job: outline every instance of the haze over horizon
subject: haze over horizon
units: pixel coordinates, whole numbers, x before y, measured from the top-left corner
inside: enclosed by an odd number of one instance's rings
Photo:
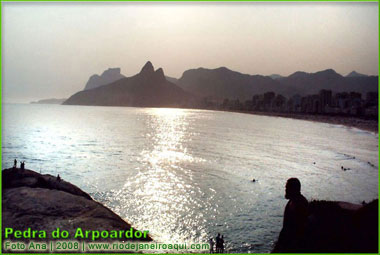
[[[2,4],[2,27],[3,35],[2,50],[3,102],[26,102],[47,98],[66,98],[82,89],[91,75],[98,74],[111,67],[120,67],[122,75],[131,76],[139,72],[143,65],[150,59],[155,68],[163,67],[166,76],[180,78],[183,72],[189,69],[202,67],[211,69],[223,66],[242,73],[267,75],[276,74],[287,76],[297,71],[315,72],[331,68],[344,76],[354,70],[360,73],[371,75],[378,75],[378,3],[276,3],[152,3],[37,3],[7,2]]]

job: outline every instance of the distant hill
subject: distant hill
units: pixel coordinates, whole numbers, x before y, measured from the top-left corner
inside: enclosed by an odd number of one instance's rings
[[[216,99],[222,99],[226,98],[235,99],[239,98],[244,100],[251,99],[254,94],[264,93],[268,91],[281,91],[284,89],[282,84],[275,80],[267,76],[242,74],[231,70],[225,67],[221,67],[216,69],[207,69],[203,68],[193,69],[185,71],[179,80],[178,85],[187,91],[196,95],[212,97]]]
[[[353,71],[347,75],[345,76],[348,77],[368,77],[368,75],[363,74],[359,73],[355,72],[357,71]]]
[[[345,92],[355,91],[364,94],[371,91],[378,91],[378,76],[343,77],[343,76],[330,69],[313,73],[308,73],[299,71],[292,74],[287,77],[272,76],[252,75],[244,74],[233,71],[225,67],[214,69],[204,69],[206,68],[191,69],[184,72],[182,76],[178,81],[178,85],[187,91],[202,97],[210,97],[218,99],[225,99],[223,98],[247,100],[251,98],[255,94],[261,94],[270,91],[289,97],[298,94],[302,96],[312,94],[316,94],[322,89],[327,89],[336,92]]]
[[[326,69],[328,70],[321,71],[314,73],[296,72],[291,75],[280,80],[280,83],[286,86],[288,88],[285,92],[286,95],[298,94],[303,95],[316,94],[322,89],[331,90],[335,92],[346,92],[355,91],[364,94],[371,91],[378,91],[378,76],[358,77],[344,77],[336,72],[332,69]]]
[[[120,79],[107,85],[105,85],[89,90],[81,91],[73,95],[63,103],[66,105],[84,105],[119,106],[159,107],[179,107],[184,106],[196,100],[194,96],[172,83],[166,80],[163,70],[160,68],[155,71],[152,64],[148,61],[144,66],[139,74],[134,76]]]
[[[176,78],[171,77],[167,76],[165,76],[167,81],[168,81],[177,85],[178,83],[178,79]]]
[[[367,92],[378,92],[378,76],[368,76],[353,71],[345,77],[337,73],[333,69],[329,69],[313,73],[298,71],[286,77],[276,74],[268,76],[243,74],[224,67],[214,69],[198,68],[185,71],[180,79],[164,76],[162,68],[154,71],[152,64],[148,61],[139,74],[128,78],[120,73],[120,68],[110,68],[103,72],[101,76],[97,75],[91,76],[85,87],[85,90],[70,97],[64,104],[105,105],[132,106],[171,106],[186,105],[191,106],[190,102],[198,102],[196,98],[207,97],[213,99],[222,100],[226,98],[245,100],[251,99],[253,95],[262,94],[270,91],[290,97],[296,94],[302,96],[316,94],[322,89],[332,90],[334,92],[349,92],[353,91],[361,93],[364,97]],[[91,90],[95,92],[84,93]]]
[[[36,101],[29,102],[32,104],[61,104],[68,99],[65,98],[61,99],[52,98],[50,99],[43,99]]]
[[[274,80],[283,78],[284,77],[278,74],[273,74],[268,76],[273,79],[274,79]]]
[[[119,68],[108,68],[110,69],[104,71],[100,76],[96,74],[92,75],[89,79],[85,86],[84,90],[87,90],[111,83],[126,77],[120,73],[121,69]]]

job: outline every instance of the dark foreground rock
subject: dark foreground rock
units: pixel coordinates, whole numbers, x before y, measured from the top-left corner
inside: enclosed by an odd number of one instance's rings
[[[294,253],[298,252],[303,253],[378,253],[378,199],[364,205],[360,205],[344,202],[322,201],[312,201],[309,205],[309,217],[305,229],[305,233],[303,237],[299,242],[298,247],[290,247],[285,243],[278,242],[272,252],[275,253]]]
[[[74,185],[50,175],[42,175],[31,170],[11,169],[2,170],[2,183],[3,187],[2,200],[2,234],[4,243],[5,231],[6,228],[12,228],[15,230],[43,230],[47,232],[47,239],[31,238],[27,238],[32,240],[46,241],[52,240],[51,233],[58,228],[62,230],[66,230],[70,233],[69,237],[74,237],[76,231],[79,227],[84,231],[89,230],[106,231],[117,230],[130,230],[131,226],[112,211],[101,204],[95,201],[86,193]],[[136,238],[129,239],[124,236],[116,239],[96,239],[96,241],[108,241],[112,242],[119,241],[136,240]],[[148,237],[137,239],[141,241],[152,241],[151,237],[147,234]],[[91,241],[91,237],[87,238],[76,238],[82,241]],[[10,240],[22,240],[10,236]]]

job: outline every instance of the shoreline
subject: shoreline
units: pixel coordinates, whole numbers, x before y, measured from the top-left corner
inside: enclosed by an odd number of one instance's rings
[[[233,110],[219,109],[205,108],[169,107],[147,107],[125,106],[100,106],[103,107],[121,107],[144,108],[172,108],[196,110],[204,110],[217,111],[228,112],[249,114],[256,115],[274,117],[279,117],[310,121],[332,124],[337,125],[342,125],[348,127],[357,128],[366,131],[372,132],[378,134],[378,120],[373,119],[369,119],[359,118],[354,116],[334,115],[309,114],[299,113],[270,112],[247,111],[241,110]],[[88,106],[96,106],[94,105],[85,105]],[[58,105],[63,105],[61,104],[55,104]],[[27,104],[26,102],[22,104]]]
[[[352,116],[332,115],[321,115],[289,113],[271,112],[242,111],[226,110],[221,110],[215,109],[215,111],[219,111],[240,113],[256,115],[272,117],[279,117],[295,119],[325,123],[338,125],[342,125],[348,127],[356,128],[378,134],[378,121],[373,119],[365,119]]]

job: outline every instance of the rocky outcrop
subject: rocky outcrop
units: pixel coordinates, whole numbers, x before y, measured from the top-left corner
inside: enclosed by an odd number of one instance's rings
[[[147,61],[147,62],[143,67],[140,72],[141,75],[149,76],[154,73],[154,68],[151,62],[149,61]]]
[[[118,68],[108,68],[110,69],[104,71],[100,76],[96,74],[92,75],[89,79],[85,86],[84,90],[88,90],[96,88],[100,86],[108,84],[126,77],[120,73],[122,69]]]
[[[3,189],[8,189],[22,187],[36,188],[40,188],[52,190],[57,190],[66,192],[76,196],[81,196],[87,199],[92,200],[92,198],[86,193],[74,185],[70,183],[63,180],[58,181],[57,177],[47,174],[43,175],[33,171],[26,169],[22,170],[18,168],[12,168],[3,170],[2,175],[2,184]]]
[[[95,201],[86,193],[74,185],[56,177],[47,174],[43,175],[30,170],[22,170],[17,168],[3,170],[2,175],[3,194],[2,201],[2,221],[3,241],[5,228],[11,228],[24,231],[30,228],[33,230],[43,230],[48,233],[47,238],[42,241],[51,240],[51,233],[58,228],[69,231],[70,237],[74,237],[76,229],[80,228],[83,230],[111,231],[112,230],[129,230],[132,226],[103,205]],[[117,239],[113,239],[110,241],[123,241],[128,239],[124,237]],[[150,236],[138,240],[151,241]],[[104,240],[109,241],[111,240],[101,238],[96,241]],[[90,238],[86,239],[81,238],[80,240],[91,240]]]

